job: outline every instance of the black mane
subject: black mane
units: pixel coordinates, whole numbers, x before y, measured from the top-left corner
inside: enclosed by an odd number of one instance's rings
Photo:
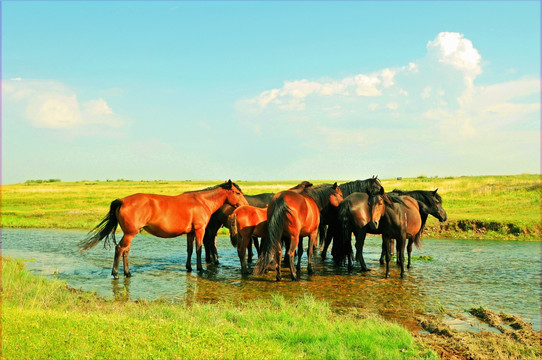
[[[311,186],[305,189],[301,194],[311,197],[316,203],[320,211],[321,210],[326,207],[329,203],[329,197],[337,190],[333,186],[333,184],[320,184],[315,186]]]
[[[410,191],[406,191],[395,189],[392,192],[393,194],[410,196],[420,202],[430,206],[435,205],[435,199],[442,203],[442,199],[439,194],[433,191],[417,190]]]
[[[382,186],[378,178],[371,178],[364,180],[357,180],[339,185],[344,197],[349,195],[354,192],[364,192],[370,195],[377,195],[375,188],[379,191]]]

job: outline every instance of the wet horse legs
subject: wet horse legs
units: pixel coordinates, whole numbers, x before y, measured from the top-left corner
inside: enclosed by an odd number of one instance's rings
[[[124,275],[126,278],[132,276],[129,270],[128,261],[130,246],[131,242],[135,235],[136,234],[124,234],[120,242],[116,245],[113,266],[112,273],[111,273],[114,279],[118,279],[118,269],[121,255],[123,257]]]

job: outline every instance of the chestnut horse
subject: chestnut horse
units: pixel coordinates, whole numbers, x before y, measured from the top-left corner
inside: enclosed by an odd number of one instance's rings
[[[308,272],[312,274],[312,254],[317,242],[318,229],[320,221],[320,212],[329,206],[337,207],[342,200],[342,193],[336,183],[332,185],[326,184],[311,186],[299,193],[289,190],[281,192],[269,205],[267,210],[268,226],[267,236],[262,239],[261,252],[253,273],[257,275],[264,273],[274,257],[276,269],[276,280],[281,281],[281,261],[282,255],[281,242],[283,235],[290,242],[287,249],[290,271],[293,280],[298,280],[298,273],[300,269],[302,250],[302,237],[309,236],[308,253]],[[297,271],[294,266],[294,260],[295,251],[299,244]]]
[[[227,223],[228,216],[233,213],[234,209],[231,205],[225,204],[212,214],[208,224],[205,229],[203,244],[205,249],[206,263],[217,265],[219,264],[217,247],[216,246],[216,239],[218,231],[222,226],[228,227],[228,221]],[[264,193],[256,195],[244,195],[249,205],[261,208],[266,208],[274,195],[274,193]],[[252,254],[252,249],[250,246],[249,250]]]
[[[120,257],[123,256],[124,274],[125,278],[131,276],[128,265],[128,257],[131,243],[136,234],[142,229],[155,236],[165,238],[176,237],[183,234],[187,234],[187,247],[188,253],[186,265],[188,271],[192,271],[191,262],[194,238],[196,239],[197,266],[198,271],[202,271],[201,256],[201,249],[205,228],[212,213],[226,203],[236,206],[248,204],[241,190],[236,184],[230,180],[223,184],[197,191],[186,192],[176,196],[170,196],[138,193],[121,199],[114,200],[111,204],[109,212],[99,225],[97,225],[79,245],[81,252],[93,247],[104,238],[104,246],[108,244],[110,236],[116,245],[112,272],[112,276],[117,280]],[[118,245],[115,240],[115,232],[119,224],[124,234]]]
[[[267,209],[247,205],[236,208],[232,214],[228,217],[228,221],[230,232],[230,237],[232,245],[237,247],[239,257],[241,264],[241,270],[243,274],[250,274],[247,264],[246,251],[254,237],[262,238],[266,236],[267,230]],[[251,255],[249,258],[249,263],[251,260]]]
[[[344,198],[338,208],[338,215],[342,230],[342,234],[339,238],[345,250],[341,252],[348,260],[348,268],[352,270],[352,256],[351,235],[353,231],[355,236],[356,260],[360,263],[362,271],[369,271],[364,261],[363,254],[363,248],[366,235],[369,228],[375,230],[378,228],[380,219],[385,210],[385,205],[383,197],[384,190],[382,189],[380,195],[368,195],[367,193],[355,192]],[[343,259],[336,259],[342,263]]]
[[[234,209],[231,205],[226,204],[213,213],[209,222],[206,228],[203,242],[206,255],[206,262],[212,264],[217,265],[219,264],[218,255],[216,244],[216,239],[218,231],[222,226],[229,228],[227,218],[233,213]],[[261,208],[266,208],[268,205],[275,197],[275,193],[262,193],[264,194],[252,195],[244,195],[249,205]],[[312,186],[312,182],[304,181],[299,184],[289,189],[296,192],[301,192],[306,188]],[[252,247],[250,243],[248,244],[249,262],[252,258]],[[259,255],[259,248],[256,239],[252,239],[257,250]]]

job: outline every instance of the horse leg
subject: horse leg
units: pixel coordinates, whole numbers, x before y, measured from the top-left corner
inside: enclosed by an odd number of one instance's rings
[[[302,237],[299,238],[298,247],[298,251],[297,249],[298,254],[298,258],[297,267],[296,265],[297,272],[299,272],[301,268],[301,260],[303,252],[303,246]],[[294,256],[295,258],[295,253]]]
[[[115,247],[115,252],[112,272],[111,275],[115,278],[113,279],[118,279],[118,269],[121,255],[123,257],[124,273],[125,278],[131,276],[128,266],[128,255],[132,239],[135,237],[135,234],[124,234],[121,240]]]
[[[192,271],[191,260],[192,255],[193,251],[193,244],[195,236],[195,234],[193,233],[188,233],[187,236],[187,254],[186,267],[188,272]]]
[[[410,269],[411,265],[411,256],[414,240],[414,238],[410,238],[408,244],[407,249],[408,257],[408,261],[407,268]],[[416,236],[418,236],[417,234]]]
[[[201,259],[202,251],[203,240],[205,229],[197,229],[199,230],[195,230],[196,244],[197,265],[197,269],[198,271],[202,271],[204,270],[202,266],[202,257]],[[218,264],[218,260],[216,258],[215,264]],[[215,238],[215,249],[216,247],[216,236]]]
[[[308,265],[307,270],[309,274],[313,274],[312,261],[312,257],[314,249],[316,249],[318,238],[318,230],[314,230],[316,231],[312,233],[309,238],[308,250],[307,251],[308,261]]]
[[[300,242],[298,237],[297,235],[293,235],[290,239],[290,244],[288,252],[289,264],[292,280],[297,281],[298,279],[298,275],[296,271],[295,264],[295,252],[296,248]],[[301,258],[302,257],[299,257],[299,262]],[[301,254],[302,250],[302,248],[300,252]]]
[[[330,231],[330,227],[328,225],[328,228],[326,232],[324,244],[324,247],[321,253],[321,257],[324,261],[327,255],[328,248],[331,243],[332,239],[332,231]]]
[[[247,249],[248,251],[248,263],[252,263],[253,256],[252,243],[252,235],[248,241]]]
[[[381,254],[379,262],[380,262],[380,265],[384,265],[385,263],[385,259],[386,253],[385,249],[386,249],[384,241],[385,241],[383,236],[382,241],[382,247]]]
[[[250,273],[248,269],[246,257],[247,244],[250,244],[250,234],[244,234],[244,232],[241,236],[241,241],[238,248],[238,253],[241,264],[241,270],[242,274],[248,274]]]
[[[254,246],[256,250],[258,256],[259,258],[260,252],[260,245],[257,237],[253,236],[252,238]]]
[[[366,265],[365,260],[364,262],[363,252],[364,242],[366,238],[366,231],[364,227],[363,229],[359,229],[355,232],[356,242],[355,244],[356,248],[356,260],[360,262],[361,270],[364,271],[370,271],[370,270]]]
[[[280,244],[277,244],[277,250],[276,248],[275,253],[276,273],[276,281],[281,281],[281,270],[282,252],[282,248]]]
[[[386,269],[385,278],[389,278],[390,276],[389,267],[389,263],[391,259],[391,249],[390,251],[391,243],[391,239],[386,236],[386,238],[383,234],[383,241],[382,243],[383,247],[383,251],[385,251],[386,265]]]

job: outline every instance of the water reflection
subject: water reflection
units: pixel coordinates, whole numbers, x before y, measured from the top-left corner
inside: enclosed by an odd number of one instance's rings
[[[175,239],[161,239],[139,234],[134,240],[130,254],[130,268],[133,278],[125,278],[121,275],[119,280],[113,280],[110,275],[114,250],[93,249],[80,255],[76,248],[77,242],[85,236],[84,232],[70,231],[3,229],[2,234],[2,255],[35,260],[27,263],[27,267],[36,272],[48,276],[56,272],[56,277],[67,282],[73,288],[92,291],[105,298],[154,300],[160,298],[170,301],[200,301],[215,302],[223,299],[238,302],[249,302],[253,299],[279,292],[288,299],[307,293],[330,302],[335,307],[345,309],[352,307],[376,312],[407,324],[419,312],[445,308],[449,311],[463,312],[472,307],[483,306],[493,310],[518,315],[533,323],[535,328],[540,329],[540,309],[539,294],[540,274],[540,243],[449,240],[426,240],[424,249],[413,254],[429,256],[434,261],[413,261],[413,268],[407,271],[405,279],[399,279],[399,269],[392,265],[390,278],[384,280],[384,269],[379,265],[380,239],[370,237],[366,243],[364,255],[371,272],[360,272],[358,265],[352,273],[343,268],[336,268],[330,258],[323,262],[318,256],[313,257],[314,274],[309,275],[306,270],[306,256],[302,260],[300,281],[291,282],[288,269],[283,268],[283,281],[276,283],[273,271],[263,276],[242,275],[236,249],[232,248],[228,237],[218,238],[220,265],[204,266],[204,272],[186,272],[186,253],[184,237]]]

